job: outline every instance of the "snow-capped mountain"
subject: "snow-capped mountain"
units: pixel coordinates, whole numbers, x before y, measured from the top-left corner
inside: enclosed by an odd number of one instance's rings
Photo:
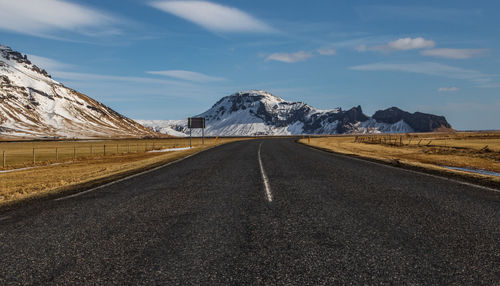
[[[239,136],[272,135],[323,134],[372,133],[391,132],[395,133],[408,132],[427,132],[442,128],[452,128],[444,117],[416,112],[411,114],[394,107],[377,112],[371,117],[364,115],[360,106],[344,111],[340,108],[329,110],[320,110],[302,102],[289,102],[264,91],[255,90],[240,92],[224,97],[216,103],[207,111],[196,116],[206,118],[206,125],[205,134],[209,136]],[[183,136],[188,135],[187,120],[138,120],[138,122],[158,132],[176,136]],[[193,128],[193,135],[199,135],[201,131]]]
[[[151,130],[120,114],[87,96],[69,88],[56,81],[44,70],[31,63],[26,56],[7,47],[0,45],[0,136],[9,137],[27,137],[31,138],[50,137],[83,138],[116,137],[140,137],[154,134]]]

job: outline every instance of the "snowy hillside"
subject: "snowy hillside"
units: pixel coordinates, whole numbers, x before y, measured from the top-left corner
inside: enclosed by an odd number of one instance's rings
[[[438,128],[451,128],[443,117],[428,114],[418,113],[411,114],[393,107],[383,111],[379,111],[371,118],[363,114],[360,106],[344,111],[339,108],[330,110],[320,110],[302,102],[289,102],[264,91],[256,90],[241,92],[222,98],[208,110],[198,116],[207,119],[205,134],[211,136],[239,136],[272,135],[319,134],[366,133],[395,132],[421,132],[432,131]],[[152,121],[138,120],[138,122],[156,131],[176,136],[190,134],[187,125],[187,120],[156,120]],[[199,135],[200,130],[193,130],[193,135]]]
[[[31,138],[50,137],[83,138],[114,137],[138,137],[154,134],[151,130],[121,115],[104,105],[53,80],[46,71],[32,64],[27,57],[5,46],[0,45],[0,136],[7,137],[27,137]]]

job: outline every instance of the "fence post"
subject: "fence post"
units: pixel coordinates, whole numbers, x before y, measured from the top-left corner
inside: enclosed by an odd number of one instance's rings
[[[3,150],[3,168],[5,168],[6,162],[5,150],[4,152]]]
[[[33,164],[35,164],[35,148],[33,148]]]
[[[76,146],[74,146],[73,159],[74,162],[76,159]]]
[[[55,148],[56,154],[56,161],[58,161],[58,148],[57,147]]]
[[[104,143],[103,151],[104,149],[103,153],[105,157],[106,155],[106,146]]]
[[[119,153],[118,148],[118,144],[116,144],[116,154],[118,154]]]

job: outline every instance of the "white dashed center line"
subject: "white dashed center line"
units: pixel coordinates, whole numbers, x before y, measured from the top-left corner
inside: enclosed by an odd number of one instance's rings
[[[262,161],[261,156],[261,149],[262,143],[260,143],[258,151],[258,158],[261,174],[263,181],[266,193],[267,200],[271,203],[273,199],[270,186],[269,184],[269,180],[265,172]]]

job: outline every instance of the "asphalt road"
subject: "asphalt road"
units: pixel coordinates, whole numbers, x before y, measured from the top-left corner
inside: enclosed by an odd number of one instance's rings
[[[426,285],[500,285],[500,193],[426,175],[320,151],[295,143],[289,139],[269,139],[233,143],[209,150],[172,165],[74,197],[37,203],[0,214],[0,284],[9,285],[23,284],[102,285],[116,284],[207,285],[237,285],[256,284],[279,285],[385,284]]]

